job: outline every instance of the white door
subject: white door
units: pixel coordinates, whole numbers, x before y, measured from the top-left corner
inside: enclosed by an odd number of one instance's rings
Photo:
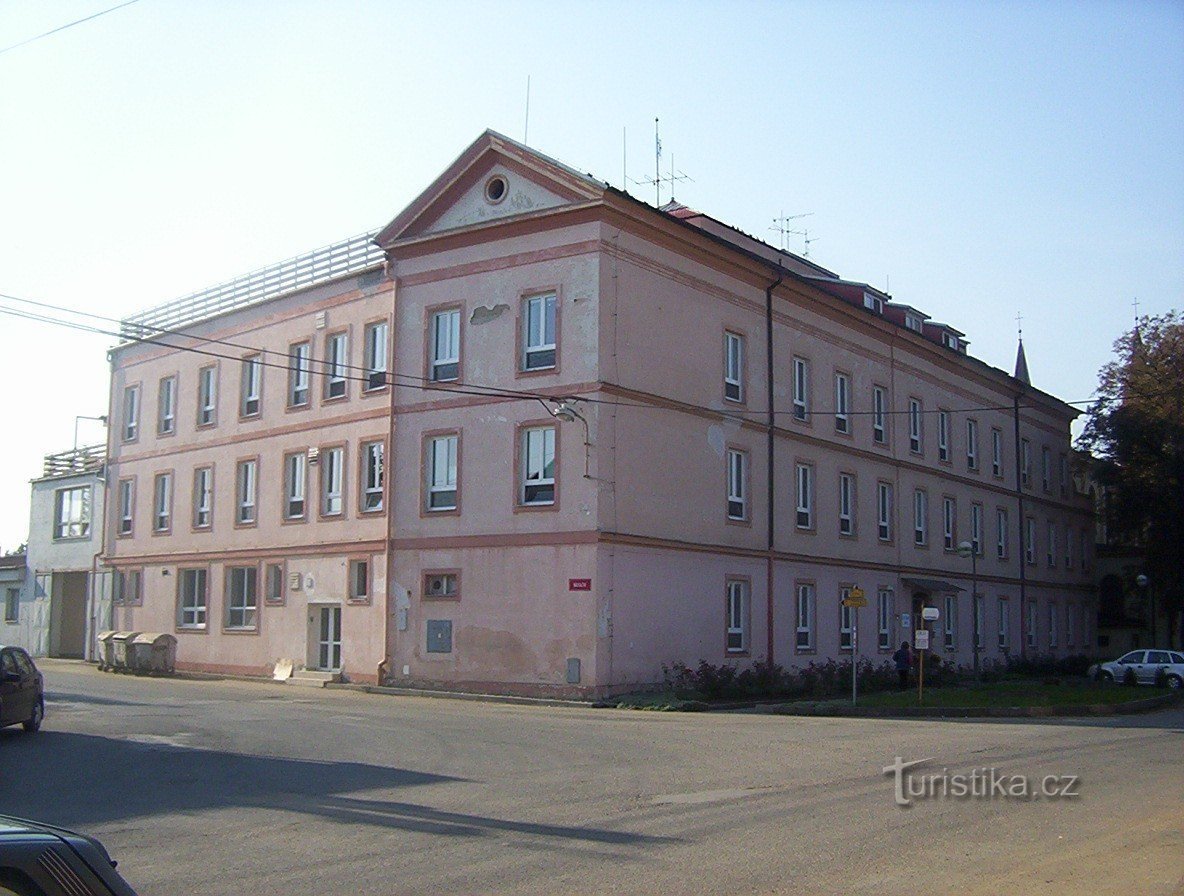
[[[320,617],[318,651],[318,668],[324,671],[336,671],[340,669],[341,663],[341,608],[337,606],[322,606],[320,610]]]

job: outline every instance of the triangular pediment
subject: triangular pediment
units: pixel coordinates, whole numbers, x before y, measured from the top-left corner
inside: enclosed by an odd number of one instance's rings
[[[450,231],[596,199],[604,194],[605,184],[573,170],[524,145],[491,131],[486,131],[472,144],[422,193],[375,237],[375,241],[385,249],[398,241]]]

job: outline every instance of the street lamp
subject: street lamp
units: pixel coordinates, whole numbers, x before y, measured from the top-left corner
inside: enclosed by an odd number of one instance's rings
[[[1144,574],[1139,574],[1136,578],[1136,583],[1143,593],[1144,602],[1147,604],[1150,618],[1150,629],[1151,647],[1156,647],[1156,623],[1154,601],[1153,593],[1149,589],[1150,579]]]
[[[977,559],[973,544],[969,541],[962,541],[957,548],[957,552],[962,558],[969,557],[972,562],[972,590],[971,594],[972,602],[973,636],[973,669],[976,682],[980,677],[980,644],[981,640],[980,619],[977,590]]]

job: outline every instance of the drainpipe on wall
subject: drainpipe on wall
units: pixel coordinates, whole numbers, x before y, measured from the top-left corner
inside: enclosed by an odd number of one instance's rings
[[[778,263],[778,278],[766,287],[766,378],[767,400],[767,498],[766,503],[767,531],[766,573],[767,645],[766,662],[771,666],[774,661],[774,549],[775,545],[774,504],[775,491],[774,486],[775,424],[773,329],[772,300],[773,290],[783,282],[784,274]]]
[[[392,612],[396,612],[393,604],[394,584],[394,565],[393,552],[394,516],[391,498],[391,471],[393,467],[396,390],[393,374],[395,359],[396,324],[395,305],[397,294],[397,280],[393,270],[393,262],[388,256],[383,270],[391,281],[391,301],[390,350],[388,368],[390,401],[388,414],[387,443],[383,460],[384,468],[383,472],[384,486],[383,504],[386,514],[387,525],[384,552],[386,562],[385,589],[385,610],[383,622],[383,648],[384,658],[377,668],[377,685],[382,686],[393,657],[390,638]]]
[[[1024,514],[1024,499],[1022,487],[1022,469],[1020,423],[1020,393],[1017,392],[1014,398],[1013,410],[1015,465],[1015,483],[1018,505],[1019,551],[1018,555],[1020,592],[1019,599],[1020,625],[1020,657],[1025,660],[1028,631],[1028,619],[1026,603],[1026,558],[1027,554],[1026,533]]]

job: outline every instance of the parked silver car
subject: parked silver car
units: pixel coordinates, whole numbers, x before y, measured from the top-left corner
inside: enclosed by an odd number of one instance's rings
[[[1126,682],[1128,670],[1133,670],[1137,684],[1154,684],[1159,674],[1159,670],[1163,669],[1168,687],[1177,689],[1184,685],[1184,654],[1176,651],[1151,649],[1131,651],[1116,660],[1091,666],[1088,673],[1091,678],[1099,676],[1105,681]]]

